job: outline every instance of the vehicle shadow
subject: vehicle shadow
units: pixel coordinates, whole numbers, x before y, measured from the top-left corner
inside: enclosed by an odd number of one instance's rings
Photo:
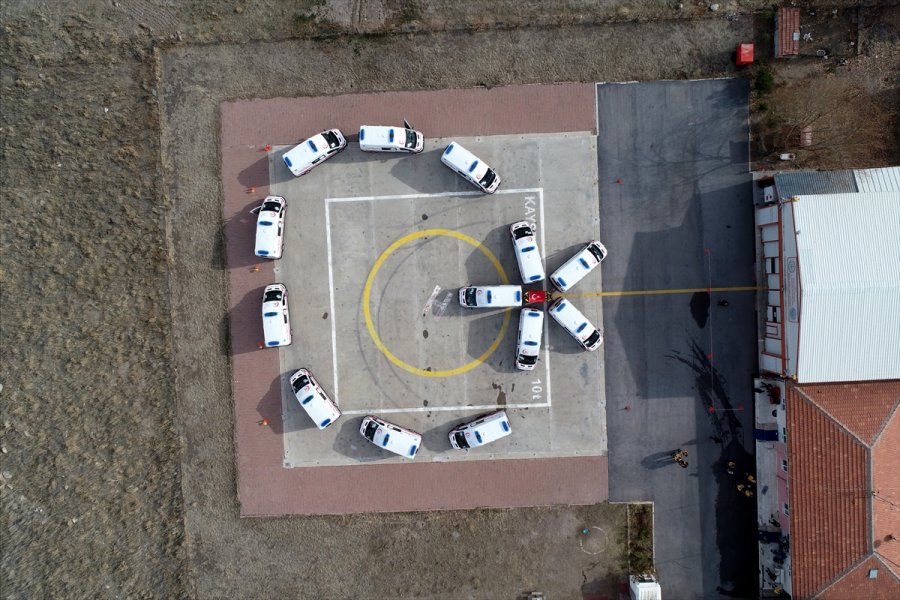
[[[267,155],[264,162],[265,166],[264,181],[268,181],[270,187],[278,184],[282,184],[293,180],[295,177],[283,162],[283,155],[295,146],[289,145],[271,152],[271,160],[275,161],[275,166],[270,174],[267,163],[270,157]],[[254,175],[256,172],[250,172],[248,176]],[[250,171],[251,167],[246,170]]]
[[[220,269],[224,266],[228,268],[236,268],[247,267],[258,264],[262,268],[264,264],[272,263],[272,259],[266,259],[255,255],[256,224],[257,217],[249,211],[261,205],[264,197],[256,195],[248,201],[239,212],[226,221],[221,230],[221,235],[216,238],[217,251],[213,258],[212,268]],[[226,256],[225,265],[220,264],[219,256]]]
[[[497,259],[503,274],[507,279],[506,283],[496,268],[480,249],[474,248],[465,261],[466,274],[473,285],[497,285],[504,284],[521,285],[521,278],[509,234],[508,225],[502,225],[489,231],[480,242],[482,246],[492,254]]]
[[[264,151],[259,159],[239,172],[237,176],[238,182],[245,188],[257,187],[261,188],[270,185],[269,180],[269,154]]]
[[[495,350],[487,356],[482,364],[500,373],[513,373],[519,370],[515,368],[516,346],[520,309],[512,308],[510,309],[469,309],[474,315],[468,319],[467,354],[473,359],[479,358],[486,353],[499,334],[507,311],[510,313],[508,326]]]
[[[441,163],[441,158],[444,148],[427,150],[418,155],[406,156],[403,160],[399,160],[390,168],[390,174],[405,185],[420,193],[427,194],[436,193],[479,192],[478,189]]]
[[[267,426],[271,429],[273,433],[280,435],[285,432],[285,425],[283,421],[282,404],[282,388],[283,384],[281,374],[271,381],[269,387],[259,400],[257,406],[258,419],[260,426]]]
[[[552,341],[548,346],[548,350],[553,353],[571,355],[585,353],[589,352],[564,329],[554,320],[547,314],[544,327],[549,327],[553,329]],[[603,344],[593,352],[603,352]]]
[[[461,450],[457,450],[453,449],[449,442],[448,435],[450,430],[458,425],[472,419],[465,417],[451,420],[422,432],[422,446],[433,452],[438,452],[442,453],[451,451],[456,452],[464,452]],[[434,459],[439,461],[441,459]]]
[[[231,346],[229,351],[233,356],[249,352],[274,352],[277,358],[277,350],[266,348],[260,348],[260,344],[264,344],[264,337],[261,314],[262,298],[265,284],[251,289],[228,313],[225,318],[228,320]]]

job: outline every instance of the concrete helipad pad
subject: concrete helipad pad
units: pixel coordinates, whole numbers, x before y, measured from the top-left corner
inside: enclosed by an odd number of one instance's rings
[[[286,197],[288,206],[284,257],[275,264],[275,278],[289,287],[294,344],[279,351],[282,377],[284,467],[404,461],[367,443],[357,432],[363,415],[372,413],[424,434],[416,462],[599,455],[606,452],[606,440],[602,352],[587,353],[548,317],[541,357],[535,372],[521,372],[514,367],[519,310],[462,309],[457,302],[457,288],[467,284],[521,283],[507,228],[520,219],[536,224],[548,274],[588,241],[599,236],[595,138],[589,134],[567,133],[455,139],[498,170],[504,182],[497,194],[484,196],[440,163],[440,153],[450,140],[427,140],[425,153],[414,156],[362,153],[355,144],[303,177],[293,178],[280,160],[285,147],[269,156],[270,193]],[[315,428],[291,393],[286,379],[301,365],[310,369],[345,414],[336,424],[321,432]],[[455,425],[499,407],[508,409],[514,434],[484,449],[467,452],[451,450],[446,433]],[[596,326],[602,323],[600,298],[575,298],[575,302]],[[599,269],[579,285],[579,291],[600,291]]]

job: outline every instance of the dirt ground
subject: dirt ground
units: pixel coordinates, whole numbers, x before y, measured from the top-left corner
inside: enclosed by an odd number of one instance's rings
[[[705,77],[732,74],[724,48],[734,36],[752,36],[752,9],[764,9],[764,1],[722,2],[714,14],[705,3],[650,0],[546,3],[510,0],[465,2],[314,0],[245,2],[129,0],[37,4],[13,0],[0,6],[0,132],[2,192],[0,238],[0,503],[3,532],[0,592],[4,598],[133,597],[261,598],[266,597],[509,597],[537,587],[555,599],[610,594],[624,569],[624,507],[611,505],[324,518],[239,520],[234,490],[232,430],[219,216],[216,108],[222,99],[537,82]],[[868,76],[858,85],[880,106],[896,96],[896,62],[897,41],[876,7],[869,31],[875,39],[864,54],[834,76],[867,68],[884,71],[883,82]],[[179,227],[181,217],[196,216],[203,225],[193,241]],[[583,526],[600,527],[584,539],[578,533]],[[192,284],[209,300],[197,304]],[[448,50],[462,57],[448,65]]]
[[[891,6],[812,11],[806,8],[801,14],[801,31],[812,35],[812,41],[802,46],[800,58],[774,61],[766,46],[771,40],[762,25],[772,16],[767,11],[756,15],[756,47],[763,47],[763,62],[748,72],[754,78],[764,69],[773,75],[774,87],[769,93],[756,86],[753,94],[751,126],[753,133],[752,157],[756,169],[840,169],[897,165],[900,161],[900,6],[896,5]],[[810,145],[800,146],[799,133],[808,126],[812,136]],[[782,153],[794,154],[795,158],[789,161],[778,160]],[[825,57],[814,56],[815,49],[828,50]]]

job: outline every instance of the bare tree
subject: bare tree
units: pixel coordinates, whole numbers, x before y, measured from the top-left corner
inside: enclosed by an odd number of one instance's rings
[[[851,78],[827,75],[807,78],[801,83],[778,88],[772,95],[773,112],[782,126],[780,143],[783,148],[797,151],[799,161],[813,163],[820,168],[842,168],[886,165],[892,160],[895,151],[897,112],[892,103],[879,98],[880,94],[892,94],[890,90],[869,91]],[[809,126],[813,135],[810,144],[800,147],[800,133]]]

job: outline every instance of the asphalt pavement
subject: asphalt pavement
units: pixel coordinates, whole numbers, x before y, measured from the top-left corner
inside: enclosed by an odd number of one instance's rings
[[[753,215],[749,166],[748,84],[744,78],[598,85],[598,168],[602,240],[610,252],[602,267],[604,292],[643,292],[633,295],[607,296],[603,298],[610,495],[612,501],[652,500],[655,504],[655,561],[664,595],[670,598],[756,597],[755,502],[738,494],[735,480],[725,472],[725,463],[734,460],[739,471],[753,468],[752,378],[757,370],[754,290],[754,274]],[[668,457],[676,449],[686,449],[688,468],[682,468]]]

